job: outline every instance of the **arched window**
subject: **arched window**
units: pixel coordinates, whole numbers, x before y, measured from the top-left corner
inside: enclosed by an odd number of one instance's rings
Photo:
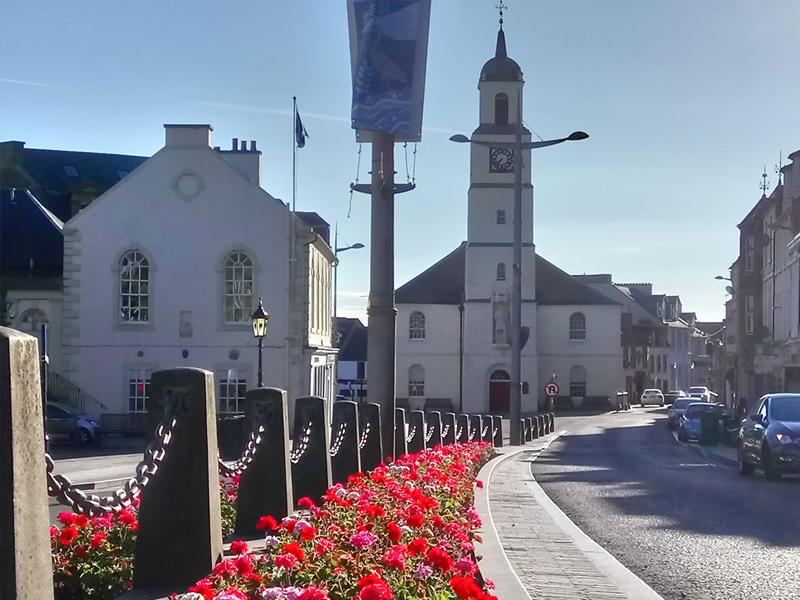
[[[490,377],[490,382],[499,381],[510,381],[510,376],[507,371],[502,369],[498,369],[493,372]]]
[[[120,317],[123,322],[136,323],[145,323],[149,321],[150,273],[149,261],[141,251],[135,249],[127,252],[120,258]]]
[[[569,341],[582,341],[586,339],[586,320],[584,314],[579,312],[571,314],[569,321]]]
[[[240,251],[233,251],[226,257],[224,272],[225,281],[224,302],[224,318],[226,323],[233,323],[250,322],[253,306],[253,263],[248,255]]]
[[[425,317],[423,313],[418,311],[411,312],[409,319],[409,339],[425,339],[426,335],[425,324]]]
[[[38,337],[41,332],[41,325],[49,322],[45,313],[40,308],[33,308],[26,311],[23,314],[20,320],[21,326],[21,330]]]
[[[409,397],[424,397],[424,369],[421,365],[415,364],[410,367],[409,372],[409,376],[408,393]]]
[[[575,365],[570,370],[570,386],[569,391],[571,397],[584,397],[586,394],[586,371],[584,367],[580,365]]]
[[[506,268],[504,263],[498,263],[496,269],[496,281],[506,281]]]
[[[508,96],[504,93],[498,93],[495,98],[495,125],[508,125],[509,121],[509,113]]]

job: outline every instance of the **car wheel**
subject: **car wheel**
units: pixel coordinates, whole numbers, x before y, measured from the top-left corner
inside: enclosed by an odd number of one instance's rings
[[[640,401],[640,407],[645,407],[645,403],[642,401]]]
[[[775,468],[768,444],[764,444],[762,448],[761,457],[762,468],[763,468],[766,479],[771,480],[778,480],[781,476],[780,472]]]
[[[754,466],[748,463],[747,462],[744,455],[743,445],[740,442],[737,447],[737,465],[739,474],[743,476],[749,476],[753,474],[754,470]]]
[[[89,446],[92,442],[92,438],[91,433],[86,429],[82,428],[78,430],[78,435],[77,437],[79,446]]]
[[[659,404],[660,407],[663,407],[664,406],[664,402],[662,400]]]

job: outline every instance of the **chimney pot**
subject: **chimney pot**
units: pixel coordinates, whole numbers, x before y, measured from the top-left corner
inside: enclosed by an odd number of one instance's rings
[[[238,147],[238,138],[233,138],[232,141],[232,151],[237,151]]]
[[[246,140],[241,140],[241,150],[242,152],[246,152],[247,150],[247,144]]]
[[[250,150],[253,152],[255,152],[257,151],[256,142],[255,140],[251,140],[251,146]]]

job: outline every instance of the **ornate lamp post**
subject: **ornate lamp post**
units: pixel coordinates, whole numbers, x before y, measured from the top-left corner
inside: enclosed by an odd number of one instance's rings
[[[263,387],[262,353],[263,349],[263,339],[266,335],[269,321],[269,314],[263,309],[263,300],[260,296],[258,307],[253,313],[251,318],[252,322],[253,334],[258,340],[258,379],[257,384],[259,388]]]

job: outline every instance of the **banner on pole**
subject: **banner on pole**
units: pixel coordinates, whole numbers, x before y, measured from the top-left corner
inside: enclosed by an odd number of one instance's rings
[[[371,142],[371,131],[379,131],[393,134],[398,142],[420,142],[421,137],[431,0],[348,0],[353,99],[351,118],[358,142]]]

